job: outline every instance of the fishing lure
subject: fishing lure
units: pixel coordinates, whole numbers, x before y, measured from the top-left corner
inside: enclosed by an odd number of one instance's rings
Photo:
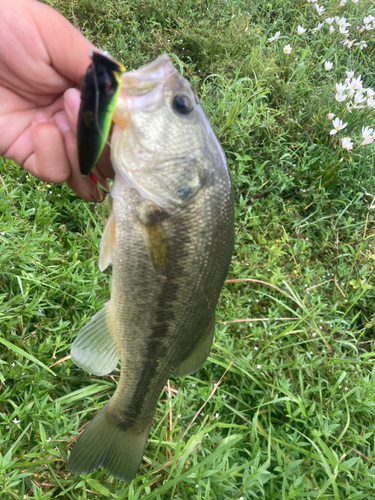
[[[91,56],[92,62],[89,67],[83,80],[81,87],[81,102],[78,116],[77,129],[77,137],[78,155],[80,171],[83,177],[90,174],[93,168],[97,162],[106,143],[110,128],[113,113],[116,107],[117,99],[120,87],[121,75],[125,72],[125,68],[122,64],[99,52],[94,52]],[[101,193],[102,186],[98,186],[97,180],[92,177],[91,178]]]

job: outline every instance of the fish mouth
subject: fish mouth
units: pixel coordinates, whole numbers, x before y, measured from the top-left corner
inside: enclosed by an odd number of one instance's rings
[[[120,92],[122,97],[126,103],[126,107],[128,111],[141,108],[148,108],[157,102],[163,89],[165,82],[172,76],[176,74],[176,70],[173,65],[171,59],[167,54],[163,54],[153,61],[140,69],[134,71],[130,71],[122,75]]]

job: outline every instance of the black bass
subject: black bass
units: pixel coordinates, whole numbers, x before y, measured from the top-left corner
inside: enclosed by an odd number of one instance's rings
[[[116,175],[112,190],[113,208],[102,238],[99,266],[102,271],[111,263],[113,267],[111,298],[104,308],[81,330],[73,344],[71,353],[73,362],[90,373],[101,375],[110,373],[121,359],[121,373],[118,387],[110,400],[98,413],[79,438],[70,455],[69,468],[72,473],[85,474],[102,467],[114,476],[130,482],[137,474],[148,438],[157,401],[170,375],[180,377],[196,372],[207,358],[213,341],[216,304],[229,267],[234,238],[234,216],[232,188],[224,154],[190,84],[177,72],[168,56],[164,55],[141,69],[123,74],[114,119],[116,123],[111,140],[111,156]]]

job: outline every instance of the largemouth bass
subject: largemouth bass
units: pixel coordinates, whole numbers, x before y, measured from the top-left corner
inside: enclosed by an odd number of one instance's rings
[[[70,455],[69,468],[72,473],[85,474],[102,467],[112,475],[130,482],[137,474],[148,438],[157,401],[170,375],[180,377],[196,372],[208,357],[214,334],[215,309],[231,258],[234,235],[234,216],[232,188],[224,154],[190,84],[178,72],[166,54],[139,70],[123,74],[114,118],[115,124],[111,142],[111,157],[116,176],[111,194],[114,205],[102,237],[99,266],[102,271],[112,262],[113,269],[110,301],[80,332],[73,344],[71,353],[73,362],[94,375],[110,374],[121,358],[121,372],[118,387],[110,400],[98,413],[79,438]]]

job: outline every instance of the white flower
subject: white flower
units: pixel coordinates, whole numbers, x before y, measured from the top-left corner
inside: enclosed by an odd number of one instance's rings
[[[341,93],[336,93],[335,99],[339,102],[344,102],[347,97],[347,95],[339,94]]]
[[[312,33],[313,31],[314,33],[318,31],[323,27],[324,23],[318,23],[318,26],[316,28],[312,29]]]
[[[343,95],[343,92],[347,89],[347,85],[346,84],[338,83],[336,85],[336,97],[335,95],[336,100],[340,102],[345,100],[347,96],[348,95]]]
[[[340,120],[337,116],[333,121],[333,127],[335,128],[330,131],[330,135],[334,135],[335,134],[340,130],[341,130],[347,126],[347,123],[343,124],[342,120]]]
[[[356,39],[352,40],[344,40],[341,42],[340,43],[344,44],[342,45],[349,47],[347,48],[351,48]]]
[[[374,141],[374,137],[372,136],[374,129],[370,128],[367,125],[366,127],[362,127],[362,136],[364,140],[363,141],[361,145],[366,145],[371,143]]]
[[[372,138],[374,137],[368,137],[366,138],[365,138],[361,144],[362,146],[365,145],[372,143],[374,139]]]
[[[16,419],[18,418],[15,418],[11,421],[15,424],[17,424],[21,421]]]
[[[341,26],[340,24],[339,29],[340,33],[343,34],[348,34],[349,32],[348,28],[347,30],[345,26]]]
[[[373,27],[371,24],[365,24],[364,27],[366,30],[370,30],[374,28]]]
[[[297,28],[297,34],[300,35],[301,35],[306,32],[306,29],[299,25]]]
[[[318,15],[322,15],[325,10],[325,7],[324,6],[320,6],[317,4],[316,3],[316,8]]]
[[[351,109],[353,106],[353,104],[351,100],[346,103],[347,110],[351,113]]]
[[[368,89],[364,89],[362,90],[366,90],[367,94],[367,97],[370,97],[375,95],[375,91],[371,88],[366,88]]]
[[[15,365],[15,363],[13,361],[11,364],[11,367],[14,367]]]
[[[345,6],[347,0],[341,0],[340,2],[340,6]]]
[[[258,364],[257,367],[257,369],[261,369],[261,365]]]
[[[325,20],[329,26],[330,25],[335,21],[333,20],[335,20],[332,16],[332,18],[326,18]]]
[[[275,35],[267,39],[271,42],[278,39],[280,35],[281,32],[279,31],[275,33]]]
[[[367,105],[370,107],[375,108],[375,99],[372,95],[371,97],[369,97],[367,101]]]
[[[358,3],[359,0],[351,0],[353,4],[354,3]]]
[[[363,86],[361,79],[361,75],[360,74],[357,78],[353,78],[350,85],[350,88],[358,90],[362,90]]]
[[[354,103],[355,105],[363,103],[366,99],[366,98],[361,91],[357,91],[354,97]]]
[[[286,54],[290,54],[292,52],[292,48],[291,48],[290,44],[288,44],[284,47],[283,52]]]
[[[346,137],[342,139],[342,143],[341,143],[343,148],[347,150],[348,152],[353,148],[353,144],[350,137]]]
[[[332,69],[333,67],[333,63],[329,62],[330,61],[325,61],[324,66],[325,70],[328,71]]]
[[[354,71],[346,71],[347,78],[350,79],[354,77]]]
[[[330,26],[330,31],[329,29],[330,33],[331,35],[335,30],[336,29],[332,26]]]
[[[328,113],[327,117],[328,117],[329,120],[333,120],[333,119],[335,116],[336,115],[332,113]]]
[[[340,26],[350,26],[351,24],[347,22],[345,17],[344,17],[337,19],[335,17],[336,23]]]
[[[362,40],[361,42],[355,44],[357,47],[358,45],[361,51],[362,49],[367,47],[367,46],[366,42]]]
[[[366,24],[370,24],[373,20],[374,21],[375,18],[371,15],[364,17],[363,21],[365,25]]]
[[[219,413],[216,413],[215,416],[215,418],[218,418],[219,417]]]

